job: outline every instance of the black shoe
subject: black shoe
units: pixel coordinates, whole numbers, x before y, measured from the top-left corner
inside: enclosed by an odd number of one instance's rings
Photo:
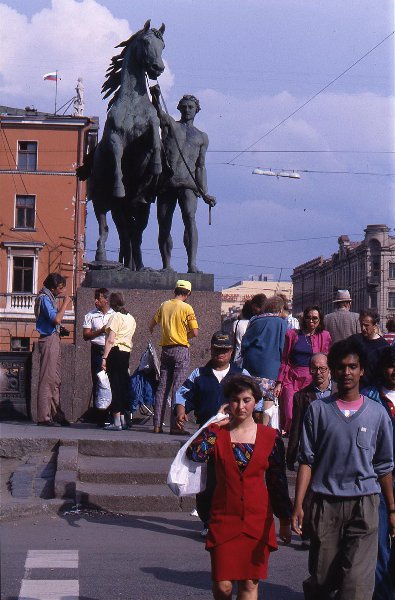
[[[61,425],[60,423],[53,421],[44,421],[42,422],[37,422],[37,426],[58,427],[62,426]]]
[[[191,434],[191,433],[183,428],[179,429],[175,428],[171,428],[169,433],[171,434],[169,435],[173,435],[190,436]]]
[[[56,419],[55,418],[54,423],[56,423],[56,426],[70,426],[70,422],[65,418],[61,418],[63,419]]]

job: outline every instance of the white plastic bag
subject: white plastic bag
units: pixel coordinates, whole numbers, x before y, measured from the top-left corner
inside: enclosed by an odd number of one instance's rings
[[[109,407],[111,403],[112,397],[111,389],[109,379],[106,371],[102,370],[97,374],[97,382],[95,404],[97,409],[105,410]]]
[[[269,408],[264,410],[265,414],[269,415],[269,421],[268,425],[272,428],[279,430],[279,408],[278,401],[276,398],[273,405]]]
[[[177,496],[181,496],[194,495],[203,491],[206,487],[207,471],[207,465],[204,463],[199,463],[189,460],[186,455],[186,450],[194,439],[198,437],[204,428],[211,424],[220,422],[230,416],[222,413],[218,413],[211,418],[181,447],[171,465],[167,479],[167,483],[172,492]]]

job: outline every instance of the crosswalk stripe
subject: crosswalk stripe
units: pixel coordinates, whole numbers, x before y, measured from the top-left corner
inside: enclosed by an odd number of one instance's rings
[[[23,580],[18,600],[79,600],[79,580]]]
[[[79,583],[78,579],[64,579],[60,580],[48,579],[30,579],[30,575],[33,569],[60,569],[69,568],[78,569],[78,550],[28,550],[25,565],[25,573],[22,581],[18,600],[79,600]]]
[[[78,550],[29,550],[26,558],[25,568],[29,569],[40,568],[78,568]]]

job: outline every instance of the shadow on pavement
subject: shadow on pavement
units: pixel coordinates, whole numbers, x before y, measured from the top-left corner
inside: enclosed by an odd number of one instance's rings
[[[155,516],[155,513],[151,513],[136,515],[129,515],[91,510],[72,510],[67,512],[60,511],[59,516],[65,520],[72,527],[79,527],[78,521],[82,519],[88,522],[127,527],[160,533],[186,538],[195,539],[200,542],[205,541],[199,537],[199,533],[202,528],[201,521],[193,517],[187,517],[188,513],[178,513],[186,517],[175,519]]]
[[[211,580],[208,571],[195,571],[186,573],[185,570],[176,570],[160,567],[148,567],[140,569],[142,572],[153,576],[158,580],[168,583],[173,583],[179,585],[183,585],[197,589],[211,591]],[[263,591],[263,597],[267,600],[303,600],[304,596],[302,592],[297,592],[286,586],[272,583],[261,582],[259,587],[260,595]],[[237,588],[234,585],[234,590]]]
[[[176,570],[160,567],[146,567],[141,569],[142,572],[153,576],[158,580],[168,583],[173,583],[179,585],[183,585],[197,589],[211,591],[211,582],[209,573],[207,570],[203,571],[194,571]]]

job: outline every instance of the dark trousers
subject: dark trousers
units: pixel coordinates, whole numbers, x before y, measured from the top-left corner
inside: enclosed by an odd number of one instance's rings
[[[214,461],[207,462],[207,479],[206,486],[205,490],[196,495],[196,509],[199,517],[203,523],[204,527],[207,528],[210,519],[211,507],[212,500],[216,484],[215,468]]]
[[[386,504],[383,495],[380,493],[379,519],[378,540],[378,554],[375,575],[375,584],[373,600],[391,600],[393,594],[395,589],[395,543],[393,540],[391,548],[391,541],[389,529],[388,514]]]
[[[336,600],[371,600],[374,587],[374,575],[377,558],[379,494],[375,494],[351,498],[340,498],[316,494],[312,500],[311,515],[311,537],[309,557],[309,566],[310,578],[303,583],[303,587],[306,600],[329,600],[333,591],[337,590]]]
[[[130,409],[129,394],[129,375],[128,370],[129,366],[130,352],[122,351],[117,347],[113,347],[109,353],[107,359],[107,372],[109,379],[111,388],[112,398],[110,409],[112,413],[122,413]]]

